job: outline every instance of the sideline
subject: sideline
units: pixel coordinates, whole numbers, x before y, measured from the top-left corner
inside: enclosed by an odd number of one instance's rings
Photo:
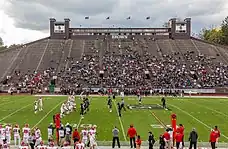
[[[183,110],[180,108],[174,105],[170,104],[167,104],[175,108],[189,116],[196,120],[196,121],[200,123],[206,127],[211,130],[212,128],[200,120],[195,117],[184,110]],[[228,140],[228,137],[222,134],[220,135],[222,136]]]
[[[117,117],[118,116],[121,127],[123,134],[125,142],[126,140],[127,142],[127,140],[124,129],[122,121],[120,117],[119,118],[118,110],[116,105],[116,101],[114,99],[113,102],[114,100],[114,105],[117,113]]]

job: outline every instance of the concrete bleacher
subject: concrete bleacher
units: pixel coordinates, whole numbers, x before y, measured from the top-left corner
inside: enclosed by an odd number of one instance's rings
[[[37,71],[41,72],[47,69],[47,68],[51,68],[55,70],[56,70],[60,62],[62,54],[63,48],[65,41],[63,40],[49,40],[49,42],[47,46],[45,48],[43,53],[40,58],[40,60],[37,67]]]
[[[199,58],[196,56],[203,55],[210,60],[210,65],[205,65],[205,69],[210,73],[216,67],[211,63],[219,63],[228,64],[228,52],[223,47],[219,47],[200,41],[192,39],[158,39],[156,40],[148,38],[126,39],[88,39],[84,39],[70,39],[66,40],[54,39],[45,39],[34,42],[28,45],[16,50],[12,50],[0,53],[0,63],[1,61],[0,69],[1,67],[0,75],[2,79],[7,76],[13,76],[14,70],[19,71],[24,74],[30,70],[31,73],[35,71],[42,72],[47,69],[51,68],[57,72],[66,70],[71,67],[76,61],[80,62],[84,58],[83,62],[86,67],[89,63],[88,59],[94,59],[94,63],[97,63],[96,66],[92,66],[96,72],[93,73],[98,73],[103,66],[103,60],[104,56],[112,55],[113,56],[121,56],[136,52],[144,58],[146,52],[150,54],[150,58],[156,57],[158,59],[163,60],[165,55],[169,55],[180,62],[182,64],[186,64],[186,68],[191,68],[193,61],[199,61]],[[188,53],[188,56],[193,59],[186,58],[186,53]],[[98,77],[97,74],[93,74],[94,77]]]
[[[16,70],[20,70],[23,74],[23,72],[27,72],[28,70],[32,71],[36,71],[40,62],[42,57],[47,49],[48,43],[49,45],[49,40],[45,40],[38,42],[28,46],[27,49],[26,55],[25,53],[23,60],[22,58],[21,61],[16,68]]]

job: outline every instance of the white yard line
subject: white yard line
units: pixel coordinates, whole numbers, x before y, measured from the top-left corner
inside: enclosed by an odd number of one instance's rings
[[[228,115],[227,115],[223,113],[208,107],[203,105],[194,103],[189,101],[184,101],[186,102],[190,102],[188,103],[194,104],[200,107],[202,107],[206,109],[210,110],[223,116],[228,117]]]
[[[6,116],[1,119],[0,120],[0,121],[4,120],[9,117],[22,110],[31,105],[33,104],[29,104],[17,110]]]
[[[184,110],[183,110],[180,108],[174,105],[170,104],[169,105],[179,110],[189,116],[196,120],[196,121],[200,123],[206,127],[211,130],[212,128],[200,120],[195,117]],[[228,140],[228,137],[222,134],[221,135]]]
[[[13,101],[5,102],[1,104],[0,105],[1,106],[14,102],[15,102],[14,99]]]
[[[39,120],[32,128],[33,129],[43,121],[51,112],[55,110],[58,106],[64,102],[65,101],[63,101],[59,103],[53,108],[45,115],[44,116],[41,120],[40,118],[40,122]]]
[[[122,121],[120,117],[119,116],[118,110],[116,104],[115,99],[114,101],[114,105],[118,116],[121,127],[123,133],[124,139],[126,142],[127,140],[124,129]]]
[[[29,97],[22,97],[24,98],[15,99],[8,102],[5,102],[1,104],[0,105],[1,106],[14,102],[17,102],[19,100],[24,99]],[[8,99],[9,99],[9,98],[8,97]]]
[[[80,125],[83,118],[84,117],[80,117],[80,119],[77,125],[77,129],[78,129]]]

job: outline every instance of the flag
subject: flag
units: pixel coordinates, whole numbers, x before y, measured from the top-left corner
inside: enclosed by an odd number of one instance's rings
[[[107,17],[106,20],[110,19],[110,17]]]
[[[86,15],[85,19],[89,19],[88,15],[87,17]]]
[[[126,17],[127,20],[131,19],[130,15],[127,19]]]
[[[146,16],[146,20],[149,20],[150,19],[149,15],[147,18]]]

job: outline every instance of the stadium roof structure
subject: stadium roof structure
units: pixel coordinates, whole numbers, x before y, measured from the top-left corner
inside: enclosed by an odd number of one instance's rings
[[[177,39],[189,39],[191,35],[191,18],[187,18],[183,20],[178,20],[180,19],[174,18],[170,19],[168,23],[168,27],[154,28],[119,28],[115,27],[105,28],[84,28],[80,27],[78,28],[74,28],[70,27],[70,19],[66,18],[62,21],[56,21],[56,19],[52,18],[50,20],[50,38],[53,39],[70,39],[81,38],[85,38],[90,36],[90,38],[123,38],[140,37],[149,37],[159,39],[166,39],[170,38]]]

